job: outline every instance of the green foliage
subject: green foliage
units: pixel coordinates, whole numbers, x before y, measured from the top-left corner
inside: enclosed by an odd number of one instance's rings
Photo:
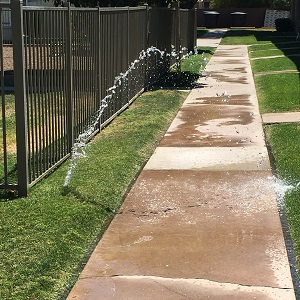
[[[212,0],[210,3],[210,7],[213,8],[257,8],[264,7],[273,9],[284,10],[289,10],[291,6],[291,0]]]

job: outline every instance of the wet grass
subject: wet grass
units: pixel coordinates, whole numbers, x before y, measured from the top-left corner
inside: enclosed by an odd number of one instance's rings
[[[284,73],[282,74],[277,74],[257,76],[254,77],[256,89],[259,96],[260,113],[264,113],[286,112],[293,111],[300,111],[300,81],[298,73]]]
[[[276,124],[278,125],[265,126],[266,137],[271,147],[272,153],[275,159],[276,171],[277,176],[281,179],[288,185],[294,186],[294,188],[287,192],[285,196],[285,203],[290,231],[294,244],[293,242],[296,257],[298,274],[300,273],[300,198],[300,188],[299,184],[300,180],[300,124]]]

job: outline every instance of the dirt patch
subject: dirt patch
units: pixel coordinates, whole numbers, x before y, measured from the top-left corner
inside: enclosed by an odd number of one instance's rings
[[[12,70],[14,69],[13,60],[13,47],[9,45],[3,47],[3,70],[5,71]]]

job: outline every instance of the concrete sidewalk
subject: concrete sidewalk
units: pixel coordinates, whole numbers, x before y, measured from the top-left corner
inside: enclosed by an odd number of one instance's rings
[[[201,78],[202,87],[192,90],[160,144],[141,173],[122,206],[93,253],[68,299],[106,299],[162,300],[201,299],[295,299],[292,281],[279,217],[267,150],[265,145],[253,79],[246,46],[219,46],[205,70],[205,77]]]

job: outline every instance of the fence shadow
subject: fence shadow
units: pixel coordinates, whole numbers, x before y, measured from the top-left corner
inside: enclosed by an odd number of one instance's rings
[[[170,72],[165,73],[161,78],[150,86],[149,90],[168,89],[188,89],[199,88],[203,88],[207,85],[197,82],[197,80],[202,76],[197,73],[186,71],[180,73],[172,71],[168,71]]]

